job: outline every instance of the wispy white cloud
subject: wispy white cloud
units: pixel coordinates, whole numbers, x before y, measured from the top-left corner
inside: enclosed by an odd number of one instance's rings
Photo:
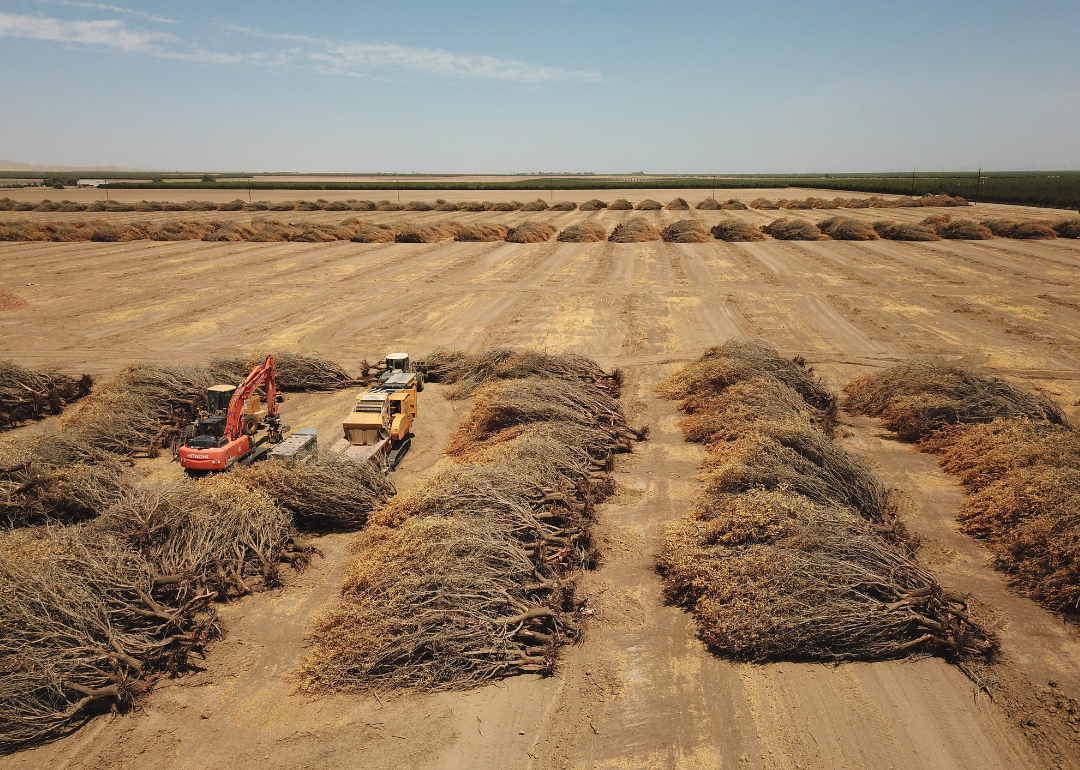
[[[439,49],[411,47],[382,42],[338,41],[319,37],[267,32],[247,27],[227,25],[226,29],[253,37],[290,43],[293,47],[289,52],[291,62],[296,63],[306,60],[321,73],[363,78],[377,69],[395,69],[448,77],[540,83],[563,82],[594,82],[601,79],[600,73],[537,65],[518,60],[497,58],[483,55],[461,54]]]
[[[179,23],[174,19],[135,9],[120,6],[77,0],[35,0],[35,2],[42,4],[99,10],[130,15],[152,22],[161,23]]]
[[[219,64],[243,64],[311,71],[326,75],[360,78],[385,70],[406,71],[444,77],[529,83],[594,82],[601,79],[600,73],[538,65],[518,60],[452,52],[439,49],[409,47],[385,42],[342,41],[308,36],[267,32],[245,27],[227,26],[223,28],[249,37],[276,43],[255,51],[207,51],[172,34],[129,27],[123,20],[73,20],[0,13],[0,37],[13,37],[107,48],[166,59],[197,61]],[[109,9],[114,7],[73,0],[49,0],[61,4]]]
[[[163,59],[193,61],[217,64],[235,64],[249,60],[259,63],[263,61],[261,55],[208,51],[188,43],[173,34],[130,28],[121,20],[71,20],[0,13],[0,36],[76,44],[100,48],[109,48],[132,54],[141,54]]]
[[[69,20],[0,13],[0,36],[70,43],[111,48],[131,53],[155,53],[163,43],[173,44],[177,39],[169,34],[128,28],[122,20]]]

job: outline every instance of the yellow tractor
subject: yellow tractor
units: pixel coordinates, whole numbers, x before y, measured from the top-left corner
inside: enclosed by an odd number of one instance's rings
[[[412,437],[411,429],[417,414],[417,392],[423,389],[423,362],[411,363],[406,352],[386,355],[386,369],[380,376],[379,381],[357,396],[353,408],[342,421],[343,435],[333,449],[356,461],[368,461],[383,465],[392,472],[410,448]]]

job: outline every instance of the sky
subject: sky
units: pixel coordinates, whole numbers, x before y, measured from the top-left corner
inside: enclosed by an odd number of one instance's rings
[[[365,2],[88,2],[81,0],[0,0],[0,158],[21,163],[76,166],[110,165],[161,170],[443,173],[597,172],[608,173],[792,173],[796,172],[1080,169],[1080,3],[1028,1],[844,2],[679,2],[675,0],[541,0]]]

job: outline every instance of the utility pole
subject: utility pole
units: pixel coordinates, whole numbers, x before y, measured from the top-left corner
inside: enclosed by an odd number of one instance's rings
[[[713,175],[712,180],[712,197],[715,201],[716,198],[715,193],[716,181],[716,177],[717,176]]]
[[[913,168],[912,176],[911,189],[911,197],[915,197],[915,169]]]
[[[980,165],[978,172],[976,190],[976,196],[975,205],[978,205],[980,196],[981,180],[981,167]]]

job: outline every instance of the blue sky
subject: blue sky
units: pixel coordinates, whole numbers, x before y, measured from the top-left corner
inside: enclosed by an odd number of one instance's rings
[[[0,158],[26,163],[215,170],[485,172],[555,171],[746,172],[1080,168],[1080,2],[686,2],[591,0],[500,0],[496,2],[86,2],[74,0],[0,0]]]

